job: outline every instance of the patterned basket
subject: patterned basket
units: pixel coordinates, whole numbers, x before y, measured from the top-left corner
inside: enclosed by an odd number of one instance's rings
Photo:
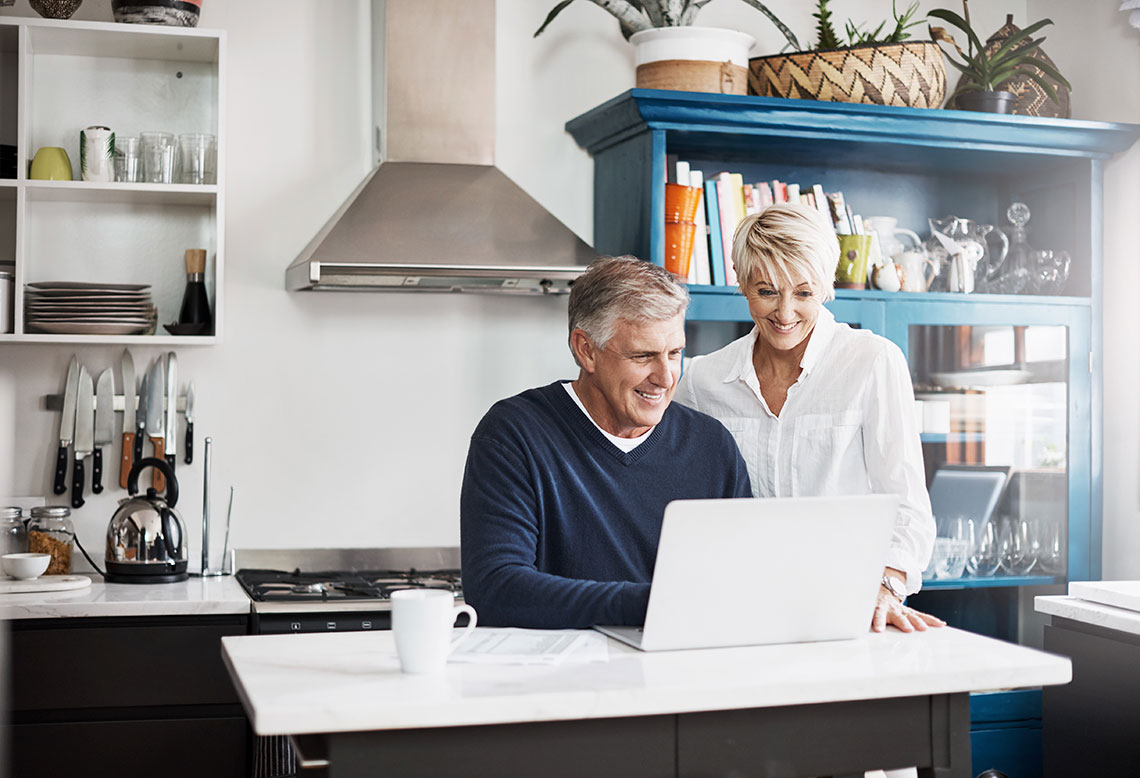
[[[900,43],[867,45],[835,50],[799,52],[750,59],[749,92],[756,95],[929,108],[940,108],[946,93],[946,76],[942,51],[932,41],[906,41]]]

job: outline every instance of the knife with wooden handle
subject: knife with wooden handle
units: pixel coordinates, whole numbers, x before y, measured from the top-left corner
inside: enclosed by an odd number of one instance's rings
[[[154,447],[154,456],[160,459],[165,459],[164,442],[164,425],[165,411],[164,406],[165,384],[162,361],[160,356],[150,367],[147,377],[147,391],[146,432]],[[160,492],[164,492],[166,488],[164,475],[155,467],[153,471],[153,487]]]
[[[134,459],[134,448],[136,421],[136,407],[137,399],[133,358],[128,350],[124,349],[120,364],[121,377],[123,385],[124,401],[124,412],[122,426],[121,456],[119,484],[122,489],[126,489],[128,478]]]
[[[59,441],[54,478],[53,491],[57,495],[66,493],[66,480],[68,447],[73,443],[75,422],[75,412],[78,389],[79,368],[77,357],[73,355],[70,362],[66,378],[64,398],[59,429]]]

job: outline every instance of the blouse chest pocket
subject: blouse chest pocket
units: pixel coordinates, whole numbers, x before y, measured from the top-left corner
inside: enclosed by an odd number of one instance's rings
[[[763,458],[761,454],[762,446],[762,423],[759,419],[744,417],[729,417],[720,420],[731,434],[745,462],[753,488],[754,494],[761,479],[760,463]]]
[[[795,419],[793,426],[792,455],[792,469],[793,493],[799,495],[823,495],[832,493],[839,482],[851,480],[853,473],[845,473],[844,469],[865,468],[862,453],[861,418],[857,411],[805,415]]]

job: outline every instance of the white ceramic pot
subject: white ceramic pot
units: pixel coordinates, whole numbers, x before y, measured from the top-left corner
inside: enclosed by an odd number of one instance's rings
[[[637,32],[629,40],[635,47],[637,70],[637,87],[747,95],[747,84],[749,51],[756,41],[752,36],[738,31],[719,28],[684,26],[659,28]]]

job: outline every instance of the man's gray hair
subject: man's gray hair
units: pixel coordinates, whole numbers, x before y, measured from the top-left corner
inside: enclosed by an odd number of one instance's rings
[[[662,267],[629,255],[614,257],[603,257],[595,260],[571,287],[568,310],[569,332],[582,329],[598,348],[604,349],[615,333],[619,321],[643,322],[669,320],[686,310],[689,303],[688,289]]]

